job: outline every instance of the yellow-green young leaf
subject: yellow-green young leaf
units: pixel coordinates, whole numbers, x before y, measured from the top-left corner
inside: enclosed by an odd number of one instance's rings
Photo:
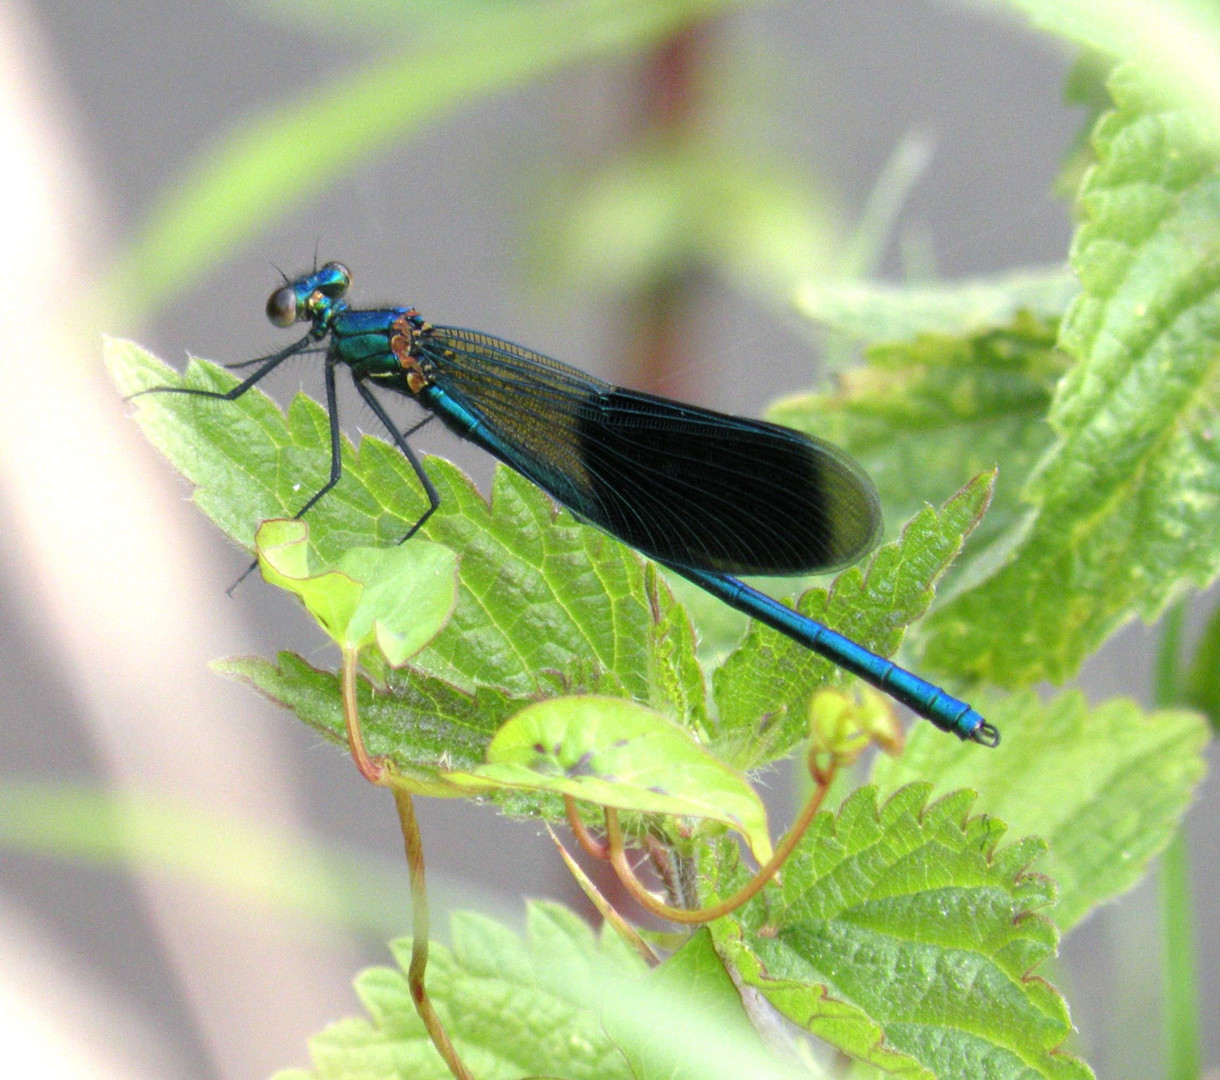
[[[991,698],[974,702],[1003,732],[1003,742],[995,753],[979,754],[923,730],[913,730],[901,759],[878,758],[873,775],[885,793],[919,778],[935,777],[940,792],[966,786],[979,791],[978,809],[997,816],[1019,835],[1036,835],[1048,841],[1050,849],[1037,868],[1058,882],[1060,896],[1052,915],[1060,929],[1070,929],[1092,909],[1132,887],[1146,872],[1150,861],[1172,838],[1206,768],[1203,753],[1208,743],[1208,727],[1197,714],[1181,710],[1144,711],[1135,702],[1119,699],[1090,709],[1083,695],[1073,691],[1045,704],[1031,691],[1007,699]]]
[[[343,649],[359,649],[375,643],[390,666],[398,667],[432,640],[448,621],[457,600],[457,557],[452,551],[438,544],[420,540],[389,547],[353,548],[343,554],[335,568],[309,569],[309,526],[299,519],[273,519],[262,524],[255,536],[259,560],[265,580],[297,595],[330,637]]]
[[[929,785],[912,784],[879,806],[875,788],[860,789],[836,813],[822,812],[784,869],[781,883],[734,914],[709,925],[720,953],[736,969],[738,983],[758,990],[789,1019],[849,1055],[896,1075],[923,1079],[985,1077],[995,1080],[1089,1080],[1088,1066],[1062,1050],[1073,1029],[1065,1002],[1036,970],[1057,948],[1056,928],[1040,913],[1053,901],[1052,884],[1027,868],[1044,848],[1036,839],[1000,844],[1005,826],[993,818],[969,815],[975,793],[959,791],[928,804]],[[722,879],[713,883],[718,894],[727,895],[745,876],[729,846],[722,844]]]
[[[901,342],[924,334],[960,338],[986,334],[1013,323],[1021,313],[1032,314],[1038,321],[1056,323],[1080,289],[1075,277],[1062,268],[1039,270],[1023,270],[994,277],[961,280],[925,285],[896,285],[873,281],[855,281],[843,283],[808,282],[799,288],[794,299],[799,313],[817,325],[869,345]]]
[[[477,789],[492,785],[554,792],[599,805],[632,811],[713,819],[737,829],[747,840],[755,857],[762,863],[771,857],[765,807],[744,778],[710,755],[690,735],[663,716],[639,704],[614,697],[561,697],[526,707],[499,730],[488,747],[486,764],[462,774],[448,774],[445,779]]]
[[[1057,436],[1027,487],[1025,496],[1036,510],[1005,565],[931,616],[925,627],[927,654],[967,675],[1011,686],[1068,678],[1113,631],[1134,616],[1154,620],[1168,603],[1191,587],[1206,586],[1220,570],[1220,277],[1220,161],[1205,117],[1163,104],[1138,71],[1128,66],[1118,70],[1109,82],[1118,107],[1101,119],[1093,136],[1098,160],[1083,184],[1079,202],[1082,220],[1073,245],[1072,262],[1084,289],[1061,325],[1060,346],[1077,360],[1057,389],[1049,418]]]

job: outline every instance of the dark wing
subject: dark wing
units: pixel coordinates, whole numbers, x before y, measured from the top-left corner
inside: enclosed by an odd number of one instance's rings
[[[640,551],[661,561],[734,574],[796,574],[834,569],[857,560],[874,545],[881,525],[877,492],[861,468],[838,448],[779,425],[732,416],[610,385],[546,357],[478,332],[437,326],[418,343],[436,385],[483,419],[501,444],[492,451],[576,513]]]

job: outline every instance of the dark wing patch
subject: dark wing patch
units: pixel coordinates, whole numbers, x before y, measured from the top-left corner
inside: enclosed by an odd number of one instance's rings
[[[778,425],[727,415],[610,385],[541,355],[476,332],[438,326],[419,345],[437,385],[483,419],[507,448],[497,455],[572,510],[647,555],[665,562],[736,574],[795,574],[835,569],[857,560],[874,545],[881,525],[876,491],[860,467],[838,448]]]

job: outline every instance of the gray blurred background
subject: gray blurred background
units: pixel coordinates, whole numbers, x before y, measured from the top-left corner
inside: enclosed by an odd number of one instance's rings
[[[774,396],[811,386],[821,369],[806,329],[730,274],[700,273],[683,283],[681,348],[663,371],[640,370],[635,297],[569,270],[550,231],[555,205],[650,122],[646,54],[577,65],[452,112],[266,224],[149,320],[81,301],[192,155],[245,117],[354,68],[375,49],[413,54],[410,20],[386,18],[385,39],[309,32],[266,9],[216,1],[9,2],[0,6],[7,183],[1,244],[9,254],[1,522],[9,541],[0,570],[2,778],[78,780],[169,798],[262,829],[314,835],[394,867],[402,845],[387,796],[361,783],[346,757],[263,700],[206,672],[213,657],[294,647],[321,664],[334,662],[289,602],[254,580],[227,601],[223,591],[248,561],[187,503],[187,488],[143,443],[97,370],[99,332],[134,337],[174,364],[190,353],[233,362],[283,344],[261,309],[278,276],[333,257],[352,268],[356,303],[413,303],[435,321],[484,328],[618,381],[646,384],[714,407],[757,415]],[[899,147],[929,155],[879,261],[878,273],[897,280],[913,259],[947,278],[1064,262],[1071,233],[1069,212],[1049,188],[1084,116],[1061,100],[1072,55],[991,9],[909,0],[865,0],[859,3],[763,3],[726,14],[705,30],[698,46],[722,83],[702,123],[746,126],[740,170],[784,168],[816,194],[816,211],[848,235]],[[189,874],[126,872],[0,851],[0,1028],[30,1075],[254,1078],[306,1060],[305,1039],[330,1020],[361,1011],[349,984],[359,967],[387,959],[376,938],[211,892]],[[1157,1075],[1155,889],[1147,884],[1073,933],[1059,970],[1087,1058],[1105,1077]],[[449,908],[472,907],[518,922],[522,896],[573,897],[564,870],[540,830],[465,804],[424,799],[419,808],[443,941]],[[1212,1020],[1217,1018],[1216,783],[1208,780],[1191,818],[1204,992]],[[1148,704],[1153,632],[1131,626],[1088,666],[1083,683],[1094,700],[1128,694]],[[271,393],[321,392],[317,372],[304,362],[278,376]],[[487,479],[491,468],[431,428],[420,439]],[[206,839],[180,841],[207,863]],[[748,326],[750,349],[725,352]],[[372,420],[349,408],[348,431]],[[1211,1023],[1210,1061],[1218,1061],[1220,1039]]]

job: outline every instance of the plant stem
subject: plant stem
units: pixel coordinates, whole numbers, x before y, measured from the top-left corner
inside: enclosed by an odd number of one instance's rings
[[[647,910],[670,921],[688,925],[707,923],[728,914],[755,896],[780,869],[808,829],[823,801],[835,774],[836,766],[833,762],[829,769],[814,773],[815,786],[798,818],[765,866],[760,869],[750,881],[731,897],[707,908],[692,910],[674,907],[655,898],[636,877],[627,858],[621,826],[615,808],[604,806],[610,860],[618,877],[631,896]]]
[[[1185,618],[1185,604],[1181,600],[1167,610],[1161,622],[1161,636],[1155,660],[1154,675],[1154,700],[1157,707],[1169,707],[1181,704],[1182,697],[1180,656],[1182,635]]]
[[[409,989],[417,1011],[433,1044],[452,1074],[459,1080],[475,1080],[462,1062],[451,1042],[432,1004],[425,987],[425,974],[428,958],[430,932],[423,849],[411,795],[400,787],[392,786],[404,842],[409,874],[412,905],[412,950],[408,973]]]
[[[1198,1080],[1202,1059],[1199,1020],[1198,982],[1189,858],[1185,835],[1180,828],[1162,855],[1159,868],[1159,891],[1163,948],[1164,1024],[1167,1057],[1165,1074],[1169,1080]],[[1181,699],[1180,651],[1186,604],[1180,600],[1165,615],[1154,675],[1156,704],[1163,707],[1179,703]]]
[[[382,784],[384,779],[384,766],[370,757],[365,747],[358,715],[357,682],[358,650],[345,648],[342,652],[341,681],[341,693],[348,744],[352,758],[362,776],[372,784]]]
[[[1194,937],[1189,858],[1185,834],[1180,828],[1160,858],[1159,881],[1164,959],[1165,1034],[1167,1051],[1166,1076],[1169,1080],[1199,1080],[1202,1059],[1199,1026],[1198,975]]]

